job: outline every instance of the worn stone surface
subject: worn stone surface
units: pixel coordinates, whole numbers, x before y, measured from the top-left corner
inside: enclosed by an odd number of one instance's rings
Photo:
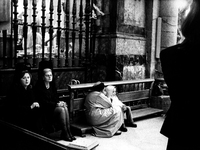
[[[161,37],[162,35],[161,40],[161,48],[166,48],[170,46],[175,45],[177,42],[177,35],[176,37],[177,32],[164,32],[163,30]]]
[[[116,39],[116,54],[119,55],[133,55],[131,54],[140,55],[144,55],[145,53],[145,46],[146,42],[145,39],[135,38],[137,39],[131,38],[130,38],[127,36],[126,38],[122,38],[120,37]]]
[[[117,17],[116,24],[117,22],[117,27],[116,31],[119,32],[131,34],[135,34],[141,36],[145,36],[145,1],[143,0],[138,1],[128,0],[119,0],[117,4],[118,7],[117,12]]]
[[[128,66],[124,66],[123,71],[123,80],[131,80],[140,79],[144,79],[145,77],[145,66],[143,65],[136,65],[132,66],[134,65],[130,65]]]
[[[179,16],[173,17],[164,17],[163,15],[162,20],[162,31],[177,32],[178,17]]]
[[[178,8],[176,4],[176,1],[172,0],[161,0],[160,7],[160,15],[162,19],[162,24],[161,43],[161,47],[164,48],[174,45],[177,43],[177,34],[178,16]]]
[[[130,0],[125,0],[124,3],[124,24],[128,25],[141,27],[145,27],[145,1],[143,0],[138,1]]]
[[[176,17],[178,13],[177,5],[176,4],[176,0],[161,0],[160,7],[160,16],[163,16]]]

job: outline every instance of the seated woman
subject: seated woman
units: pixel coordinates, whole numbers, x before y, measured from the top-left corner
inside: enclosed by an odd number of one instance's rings
[[[95,132],[95,135],[99,137],[112,137],[113,135],[117,135],[121,134],[121,131],[119,131],[120,128],[124,122],[123,118],[123,114],[120,107],[113,107],[113,106],[109,98],[105,96],[104,91],[104,83],[98,82],[93,86],[92,92],[88,94],[85,101],[86,113],[86,117],[89,124],[92,125],[93,128]]]
[[[112,85],[108,86],[105,88],[106,94],[107,97],[111,99],[113,105],[119,106],[124,114],[125,111],[127,120],[127,126],[132,127],[136,127],[138,126],[134,123],[132,115],[131,108],[128,106],[127,106],[121,102],[118,98],[116,94],[116,87],[114,86],[110,86]],[[123,124],[124,127],[124,131],[128,131],[127,130],[125,126],[125,124]]]
[[[7,104],[10,109],[7,112],[8,118],[9,116],[8,121],[10,121],[15,124],[30,130],[37,131],[38,124],[39,114],[40,113],[38,108],[40,107],[39,103],[35,100],[34,93],[32,88],[31,79],[30,68],[30,64],[22,63],[20,63],[16,65],[16,68],[14,77],[14,81],[7,95],[8,100]]]
[[[44,116],[43,123],[44,129],[45,131],[49,129],[49,127],[53,125],[56,120],[60,126],[62,131],[61,134],[60,138],[67,141],[71,141],[76,139],[71,133],[70,129],[70,125],[69,116],[67,105],[66,103],[62,101],[58,101],[57,93],[57,89],[54,82],[53,77],[52,63],[49,61],[41,61],[39,65],[38,81],[37,82],[35,88],[36,97],[39,101],[42,113]]]

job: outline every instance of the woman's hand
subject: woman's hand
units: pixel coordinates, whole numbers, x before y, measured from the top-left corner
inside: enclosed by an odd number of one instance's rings
[[[30,109],[36,108],[34,107],[38,108],[40,107],[40,106],[38,102],[34,102],[30,107],[32,108]]]
[[[126,111],[127,110],[127,106],[125,105],[123,105],[122,108],[123,111]]]
[[[63,101],[59,101],[57,104],[58,107],[67,107],[67,104]]]

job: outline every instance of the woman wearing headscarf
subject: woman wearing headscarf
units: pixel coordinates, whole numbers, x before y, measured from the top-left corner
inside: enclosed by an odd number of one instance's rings
[[[36,101],[31,81],[32,76],[30,72],[31,69],[30,64],[26,63],[20,63],[16,65],[15,73],[13,83],[7,95],[7,105],[12,108],[6,112],[9,114],[7,114],[9,118],[6,119],[10,120],[13,123],[30,130],[39,131],[37,130],[39,118],[39,108],[40,106],[38,102]]]
[[[106,94],[107,97],[110,98],[113,106],[117,106],[121,108],[122,113],[126,113],[126,117],[127,121],[126,125],[130,127],[137,127],[137,123],[136,125],[133,120],[132,113],[130,106],[126,106],[123,102],[122,104],[122,101],[120,101],[116,94],[116,87],[111,85],[110,85],[105,88]],[[127,129],[125,125],[126,124],[121,125],[123,126],[122,131],[127,131]]]
[[[124,122],[123,118],[123,114],[120,107],[113,107],[113,106],[110,100],[105,94],[104,87],[104,83],[100,82],[96,82],[98,83],[95,83],[92,90],[94,90],[92,92],[88,94],[85,101],[86,113],[86,117],[89,124],[92,125],[93,128],[95,132],[95,135],[99,137],[112,137],[113,135],[117,135],[121,134],[121,131],[119,131],[120,128]]]

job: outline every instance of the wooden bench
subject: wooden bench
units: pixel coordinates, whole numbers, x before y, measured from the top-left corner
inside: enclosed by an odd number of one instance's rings
[[[6,115],[6,96],[0,96],[0,136],[1,142],[0,149],[28,149],[33,150],[37,149],[40,150],[44,149],[53,150],[64,150],[68,149],[68,147],[64,145],[59,143],[51,138],[34,132],[24,128],[12,123]],[[67,90],[62,90],[58,92],[60,100],[66,99],[67,95],[66,97],[67,93],[69,98],[69,93],[68,95]]]
[[[144,117],[155,114],[159,114],[163,112],[163,110],[158,109],[150,107],[151,93],[154,81],[154,79],[142,79],[140,80],[134,80],[118,81],[104,82],[105,85],[112,85],[117,87],[118,95],[119,98],[122,102],[131,107],[133,116],[133,119],[138,119],[142,117]],[[71,126],[72,130],[76,131],[79,135],[84,137],[87,132],[92,132],[92,127],[86,123],[84,103],[86,95],[90,92],[92,87],[95,83],[83,83],[85,84],[69,85],[68,91],[69,89],[70,107],[69,105],[70,116],[72,119]]]
[[[131,107],[133,116],[133,119],[138,119],[142,117],[149,116],[147,115],[159,114],[163,112],[163,110],[150,107],[152,86],[154,82],[154,79],[144,79],[140,80],[136,80],[118,81],[104,82],[105,85],[112,85],[117,87],[118,95],[119,98],[122,102]],[[69,110],[71,122],[71,128],[73,132],[83,137],[85,136],[85,134],[93,131],[93,128],[89,125],[87,124],[85,116],[85,112],[84,103],[86,95],[90,92],[92,87],[95,83],[84,83],[82,84],[72,85],[68,85],[68,89],[59,89],[58,92],[59,99],[63,101],[67,102]]]
[[[7,101],[6,96],[0,96],[0,121],[4,121],[11,124],[15,124],[12,122],[12,118],[11,120],[7,115],[6,110],[7,112],[6,108],[7,109],[6,107],[7,103],[6,105]],[[58,95],[59,101],[63,101],[67,102],[68,106],[69,104],[69,93],[68,89],[62,89],[57,91]],[[60,131],[60,127],[59,129],[58,125],[55,125],[52,129],[52,131],[48,131],[49,135],[55,133],[53,132],[57,132]],[[23,127],[18,127],[21,128]]]
[[[18,126],[2,120],[0,118],[0,136],[1,142],[0,149],[5,150],[13,149],[28,150],[41,150],[45,149],[52,150],[64,150],[68,149],[68,147],[64,145],[59,143],[56,141],[49,138],[36,133]]]

